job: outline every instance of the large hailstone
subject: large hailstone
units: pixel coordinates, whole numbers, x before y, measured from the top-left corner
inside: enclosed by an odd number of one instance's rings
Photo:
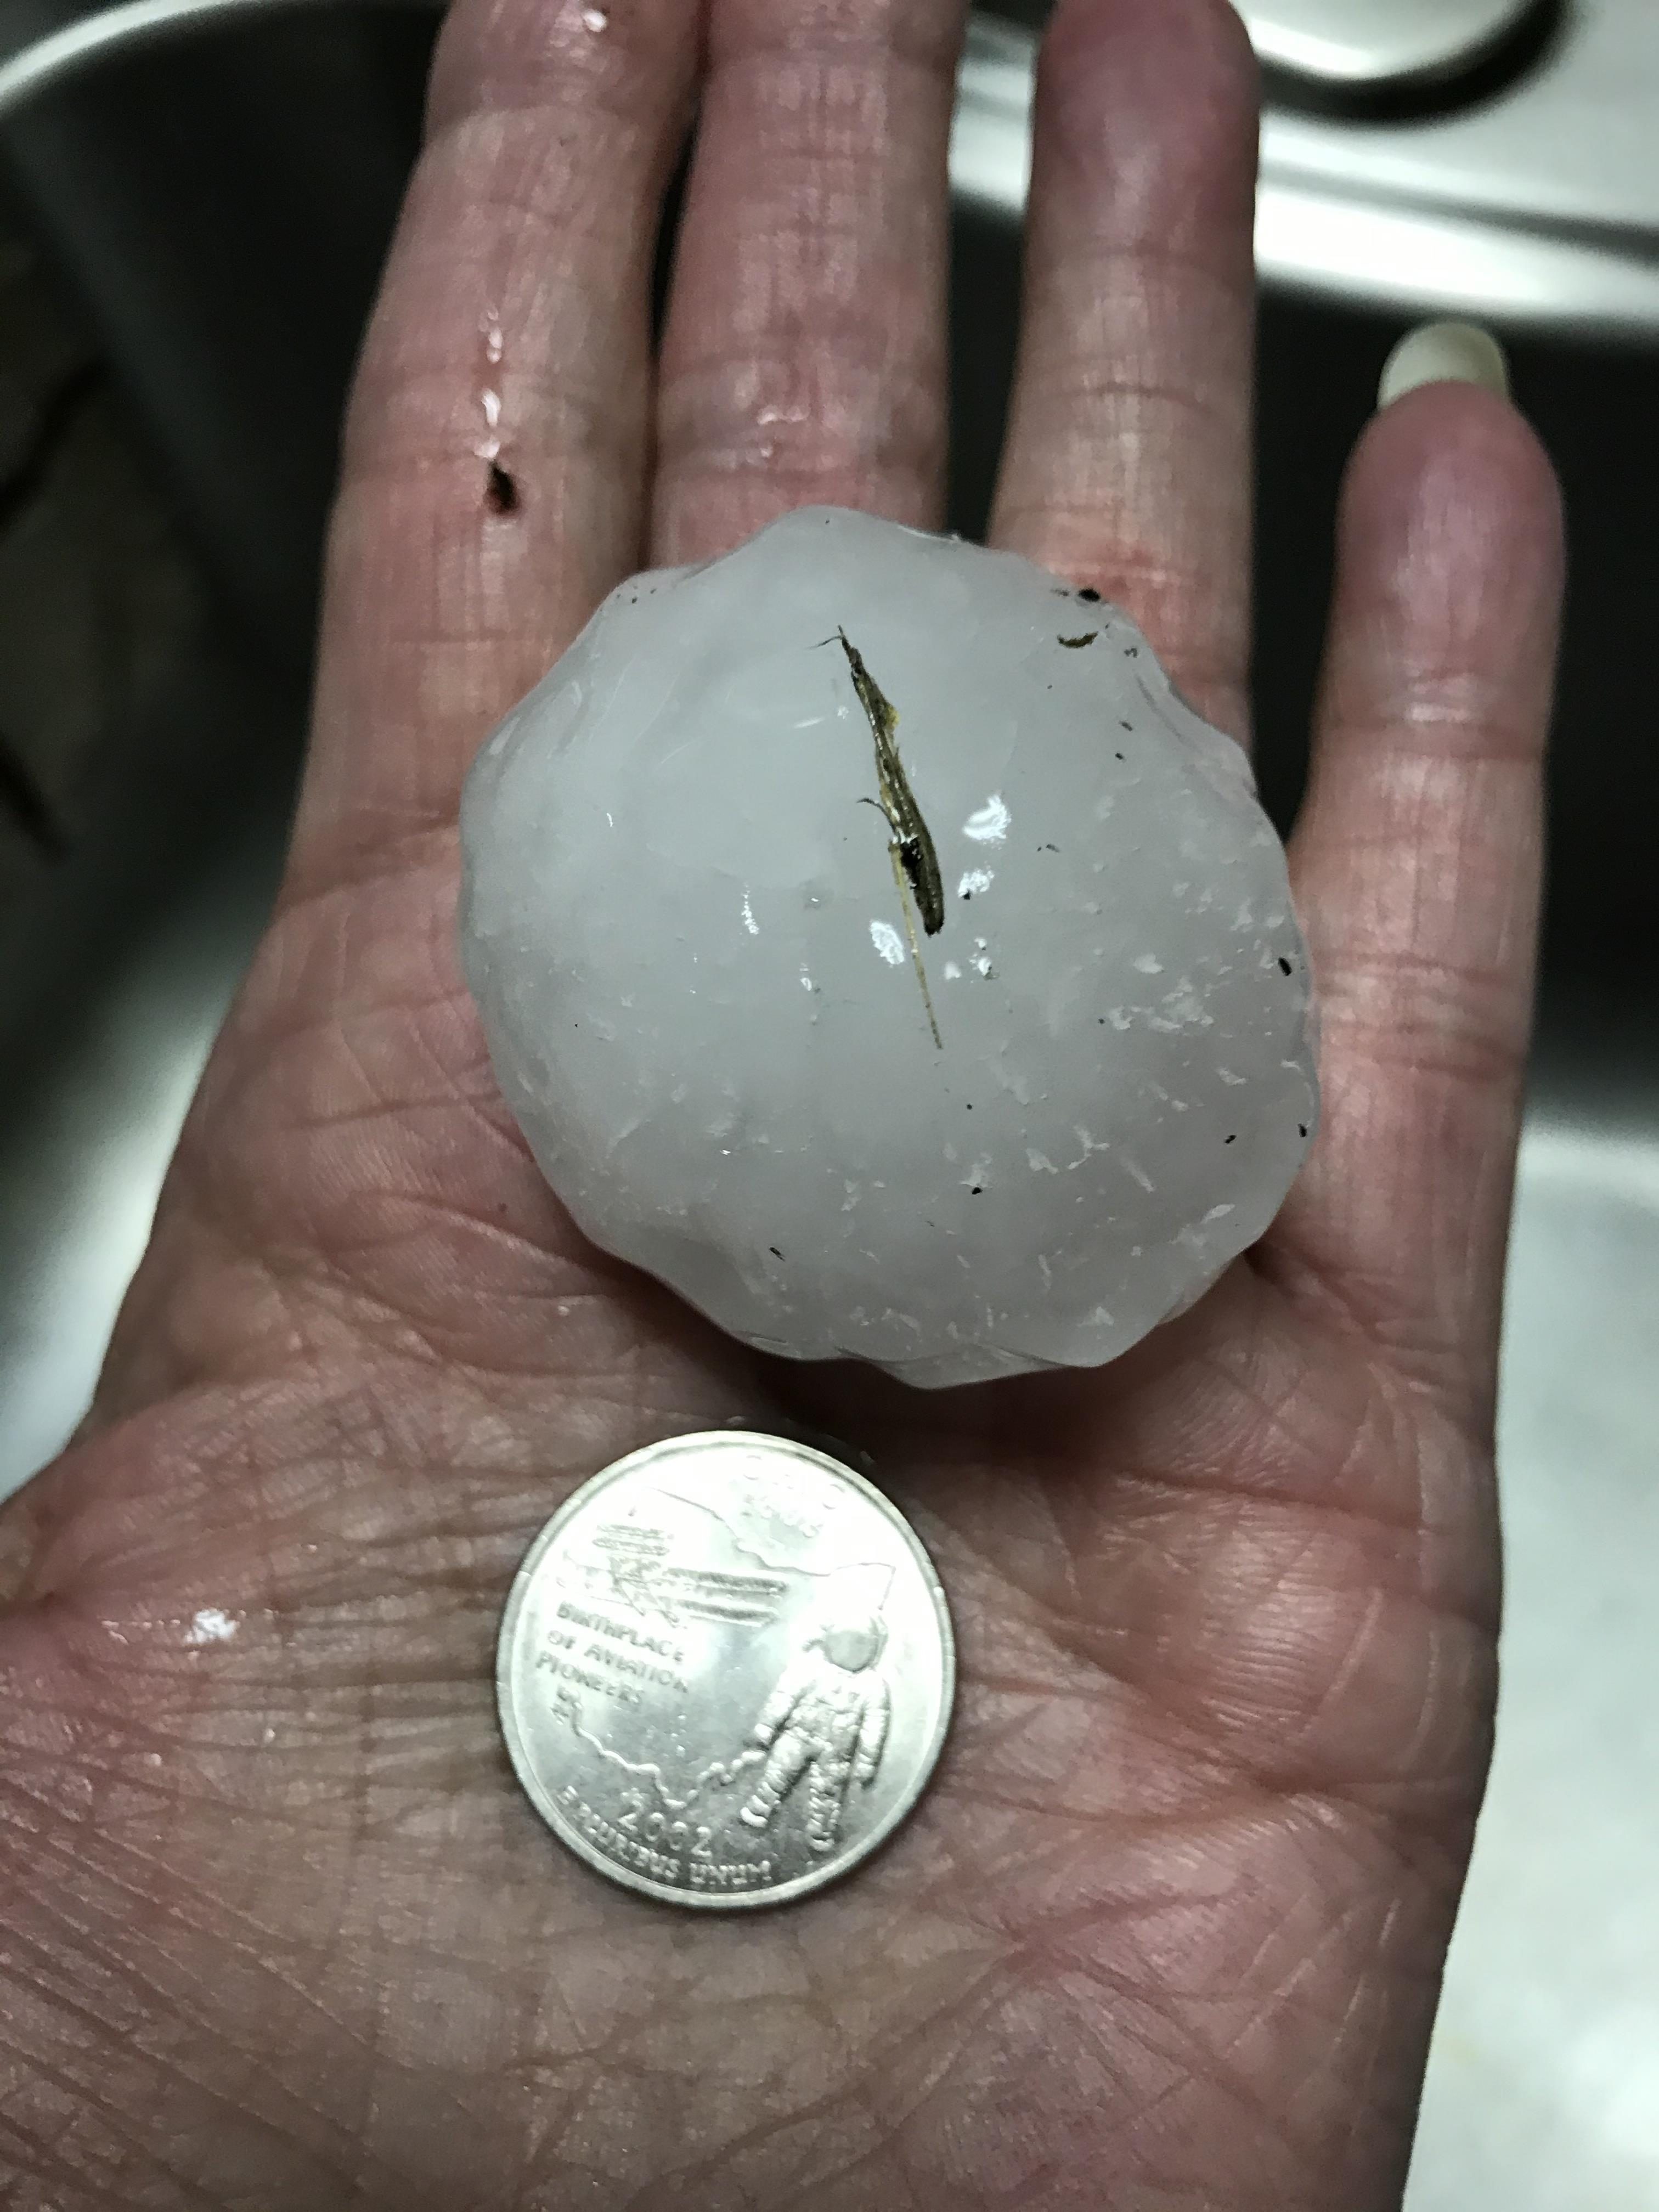
[[[501,1085],[550,1183],[591,1239],[659,1277],[737,1338],[799,1359],[854,1354],[922,1386],[1109,1361],[1194,1298],[1270,1224],[1305,1157],[1316,1114],[1308,969],[1278,839],[1257,804],[1243,755],[1176,697],[1144,639],[1122,615],[1018,558],[834,509],[793,513],[716,562],[641,576],[613,592],[568,653],[483,748],[463,805],[465,962]]]

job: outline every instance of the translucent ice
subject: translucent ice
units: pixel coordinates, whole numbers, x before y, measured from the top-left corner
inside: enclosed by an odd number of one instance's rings
[[[1020,559],[834,509],[793,513],[718,562],[641,576],[614,592],[568,653],[483,747],[465,795],[463,952],[500,1081],[550,1182],[591,1239],[658,1276],[736,1337],[801,1359],[853,1354],[924,1386],[1109,1360],[1196,1296],[1272,1221],[1306,1154],[1316,1113],[1307,964],[1277,837],[1257,805],[1243,753],[1181,703],[1132,623]]]

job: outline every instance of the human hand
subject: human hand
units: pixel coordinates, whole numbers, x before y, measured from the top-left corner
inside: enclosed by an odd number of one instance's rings
[[[281,908],[202,1089],[86,1435],[0,1519],[0,2197],[19,2207],[749,2208],[1113,2207],[1115,2212],[1362,2212],[1398,2199],[1432,2003],[1486,1760],[1498,1584],[1490,1451],[1498,1301],[1534,952],[1540,781],[1561,559],[1553,480],[1520,418],[1490,394],[1444,386],[1402,400],[1366,431],[1346,491],[1331,654],[1293,872],[1322,996],[1325,1119],[1310,1165],[1272,1235],[1190,1313],[1106,1372],[925,1397],[860,1372],[793,1369],[751,1356],[577,1237],[532,1166],[492,1083],[453,945],[458,787],[477,743],[628,570],[719,552],[786,506],[829,501],[935,523],[944,441],[945,144],[961,0],[611,0],[604,29],[572,0],[463,0],[443,36],[432,124],[359,378],[333,544],[314,744]],[[532,1534],[579,1479],[650,1438],[732,1421],[830,1430],[866,1452],[928,1543],[951,1593],[961,1644],[957,1721],[935,1787],[892,1847],[841,1887],[774,1915],[679,1917],[598,1881],[550,1838],[511,1778],[493,1712],[492,1649],[507,1584]],[[1221,0],[1065,0],[1043,73],[1021,370],[994,535],[1133,612],[1189,697],[1242,733],[1247,654],[1253,68]],[[656,213],[700,84],[701,131],[660,371],[650,362],[647,292]]]

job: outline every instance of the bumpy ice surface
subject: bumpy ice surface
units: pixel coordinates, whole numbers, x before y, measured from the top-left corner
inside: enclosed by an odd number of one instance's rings
[[[1306,1154],[1316,1114],[1306,955],[1291,907],[1284,857],[1237,748],[1181,703],[1132,623],[1020,559],[834,509],[796,512],[715,563],[642,575],[611,594],[572,648],[483,748],[464,800],[463,954],[501,1082],[551,1184],[590,1238],[660,1278],[736,1337],[796,1358],[855,1355],[922,1386],[1109,1360],[1196,1296],[1272,1221]],[[838,629],[896,714],[899,763],[938,859],[944,926],[930,934],[908,877],[896,882],[872,732]]]

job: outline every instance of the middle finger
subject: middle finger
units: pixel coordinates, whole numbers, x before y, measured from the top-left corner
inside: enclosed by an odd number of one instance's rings
[[[709,21],[708,74],[662,354],[653,558],[664,564],[701,559],[730,548],[783,510],[817,502],[856,507],[918,526],[935,525],[941,507],[945,431],[948,130],[966,0],[714,0]]]

